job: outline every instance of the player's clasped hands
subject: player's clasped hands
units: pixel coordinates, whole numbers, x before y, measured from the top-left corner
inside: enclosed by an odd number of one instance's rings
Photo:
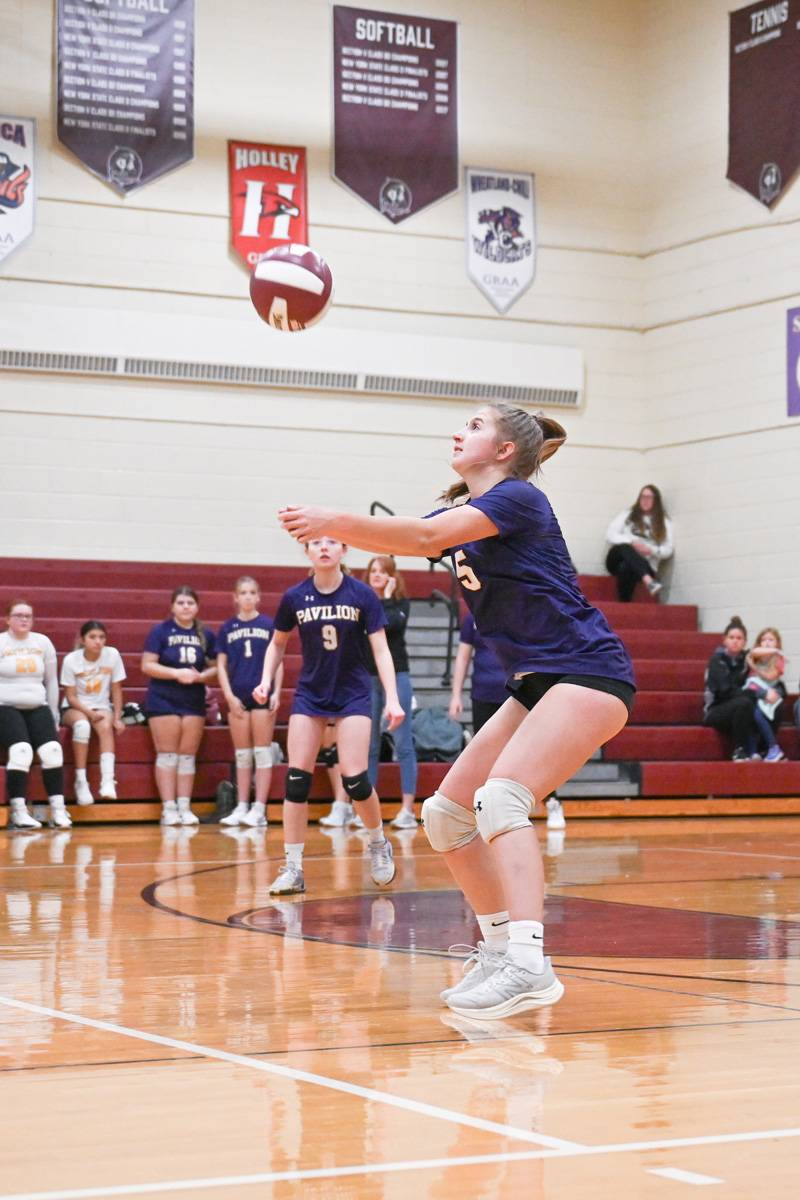
[[[316,506],[287,506],[278,511],[278,520],[286,532],[301,543],[320,536],[324,531],[329,522],[332,515],[331,510]]]

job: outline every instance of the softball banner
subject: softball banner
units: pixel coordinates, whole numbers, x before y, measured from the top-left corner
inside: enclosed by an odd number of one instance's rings
[[[32,234],[34,226],[35,192],[35,146],[36,124],[34,119],[4,116],[0,116],[0,263]]]
[[[536,260],[534,176],[528,173],[465,167],[467,268],[469,276],[499,313],[505,313],[530,286],[534,280]]]
[[[306,165],[306,151],[304,147],[258,144],[250,142],[228,141],[228,158],[232,248],[251,270],[264,253],[273,248],[291,243],[308,244]]]

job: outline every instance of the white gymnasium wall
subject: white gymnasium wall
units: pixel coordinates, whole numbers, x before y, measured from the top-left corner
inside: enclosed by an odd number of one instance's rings
[[[330,179],[330,12],[327,0],[197,0],[196,157],[192,163],[126,198],[118,197],[54,142],[53,0],[0,0],[2,109],[38,118],[40,185],[36,236],[0,268],[0,348],[81,349],[114,354],[131,341],[140,356],[168,357],[175,328],[196,337],[196,358],[229,362],[244,333],[267,340],[281,337],[254,324],[244,273],[228,250],[226,140],[233,137],[307,145],[309,154],[311,241],[335,267],[336,297],[325,328],[380,334],[420,334],[504,343],[510,356],[518,344],[543,343],[581,347],[586,361],[586,406],[563,415],[571,440],[547,471],[544,484],[557,506],[574,558],[583,570],[601,567],[605,521],[629,500],[643,480],[643,339],[638,331],[645,267],[640,255],[645,219],[640,153],[640,25],[628,0],[450,0],[393,0],[385,8],[460,21],[461,162],[536,171],[540,252],[536,285],[501,319],[465,277],[462,195],[452,197],[396,229]],[[300,499],[364,509],[376,497],[402,512],[423,512],[448,480],[448,435],[470,409],[459,403],[340,396],[1,373],[3,554],[221,561],[295,561],[297,550],[274,525],[278,505]]]
[[[726,0],[670,0],[669,4],[648,0],[642,6],[645,25],[645,127],[643,173],[648,182],[643,325],[647,400],[645,424],[646,474],[663,486],[678,519],[680,546],[675,565],[672,598],[699,604],[704,628],[719,629],[738,611],[753,635],[765,624],[778,625],[790,652],[789,680],[794,686],[800,667],[800,554],[800,422],[786,416],[785,309],[800,304],[800,184],[796,181],[772,212],[725,180],[727,147],[728,24]]]

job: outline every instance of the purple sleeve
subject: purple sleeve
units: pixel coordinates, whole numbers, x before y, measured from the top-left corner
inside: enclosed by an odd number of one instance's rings
[[[215,639],[215,651],[217,655],[222,654],[228,654],[228,648],[227,637],[230,622],[226,621],[220,628]]]
[[[145,652],[153,653],[160,656],[164,645],[163,638],[163,624],[158,624],[151,628],[148,634],[143,648]]]
[[[473,646],[475,643],[475,626],[474,619],[471,613],[468,613],[463,620],[460,631],[460,642]]]
[[[297,622],[296,614],[290,592],[286,592],[280,602],[274,621],[274,628],[279,631],[284,632],[289,632],[296,626]]]
[[[381,601],[376,597],[372,589],[367,589],[368,594],[364,597],[364,617],[367,634],[372,634],[383,628],[387,625],[387,621]]]
[[[480,497],[470,499],[468,503],[482,512],[495,524],[501,537],[524,531],[535,534],[545,532],[552,519],[548,503],[543,494],[525,481],[508,479],[490,489],[487,493]]]

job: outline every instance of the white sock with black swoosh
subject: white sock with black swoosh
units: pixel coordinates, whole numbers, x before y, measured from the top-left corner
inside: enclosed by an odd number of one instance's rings
[[[541,974],[544,968],[543,955],[543,938],[544,932],[543,925],[539,922],[527,920],[510,921],[509,933],[508,958],[536,974]]]
[[[509,926],[509,913],[505,911],[482,915],[476,914],[484,942],[487,948],[500,954],[505,953],[508,944]]]

